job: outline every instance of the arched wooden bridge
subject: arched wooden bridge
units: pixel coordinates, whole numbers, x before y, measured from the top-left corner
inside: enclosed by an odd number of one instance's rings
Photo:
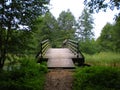
[[[44,62],[42,61],[47,61],[47,65],[49,69],[57,68],[61,68],[70,69],[75,68],[75,64],[76,65],[80,66],[84,64],[84,57],[79,48],[79,43],[77,41],[69,40],[65,40],[63,43],[63,44],[62,48],[50,48],[49,40],[44,40],[46,41],[42,41],[40,47],[41,47],[40,51],[37,55],[36,57],[37,57],[39,63]]]

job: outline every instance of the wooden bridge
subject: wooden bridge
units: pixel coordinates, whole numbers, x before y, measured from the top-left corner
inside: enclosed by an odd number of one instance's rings
[[[82,53],[80,51],[79,47],[79,43],[77,41],[69,40],[68,40],[63,43],[63,47],[61,48],[50,48],[49,40],[44,40],[46,41],[42,41],[40,47],[41,47],[40,51],[37,55],[36,57],[37,57],[39,63],[44,62],[42,61],[46,61],[47,63],[48,68],[50,69],[57,68],[61,68],[70,69],[75,68],[75,64],[76,65],[80,66],[84,64],[84,57]]]

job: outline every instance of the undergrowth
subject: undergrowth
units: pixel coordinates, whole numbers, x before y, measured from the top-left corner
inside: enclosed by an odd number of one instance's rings
[[[74,76],[75,80],[74,81],[74,90],[120,90],[120,69],[114,67],[113,69],[113,67],[97,66],[90,66],[92,67],[77,68]]]
[[[44,86],[45,79],[45,75],[47,71],[47,68],[45,64],[38,64],[36,63],[34,58],[28,57],[23,57],[25,58],[20,58],[19,63],[19,65],[17,66],[12,67],[12,69],[8,70],[4,70],[0,72],[0,90],[43,90]]]

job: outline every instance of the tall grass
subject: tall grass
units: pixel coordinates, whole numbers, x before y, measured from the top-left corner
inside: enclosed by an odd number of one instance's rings
[[[98,53],[93,55],[84,54],[87,65],[88,64],[96,66],[102,66],[100,65],[105,66],[107,66],[120,67],[120,53],[106,52],[100,52],[102,53]]]
[[[74,81],[73,89],[76,90],[120,90],[120,67],[119,69],[120,65],[120,53],[106,52],[102,52],[97,54],[92,55],[84,54],[85,58],[85,62],[86,64],[90,64],[91,66],[92,67],[87,67],[77,68],[75,73],[74,76],[75,80]]]

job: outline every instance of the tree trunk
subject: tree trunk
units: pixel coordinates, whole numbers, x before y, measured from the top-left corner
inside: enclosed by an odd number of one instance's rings
[[[5,54],[4,55],[3,54],[1,58],[0,56],[0,70],[3,68],[5,60],[6,59]]]
[[[5,45],[5,29],[4,31],[3,26],[4,23],[3,20],[4,22],[3,18],[4,20],[3,14],[4,16],[4,12],[5,4],[4,6],[5,2],[6,1],[2,0],[1,3],[3,7],[1,14],[2,16],[2,21],[1,19],[0,26],[0,44],[1,42],[0,47],[0,70],[3,68],[6,56]]]
[[[5,31],[2,29],[1,29],[0,42],[1,43],[0,46],[0,69],[2,69],[3,68],[6,57],[6,53],[5,40],[5,36],[4,35]]]
[[[4,62],[6,58],[6,54],[5,45],[5,38],[4,33],[5,33],[3,29],[1,29],[0,40],[0,44],[1,42],[0,47],[0,69],[2,69],[4,65]]]

